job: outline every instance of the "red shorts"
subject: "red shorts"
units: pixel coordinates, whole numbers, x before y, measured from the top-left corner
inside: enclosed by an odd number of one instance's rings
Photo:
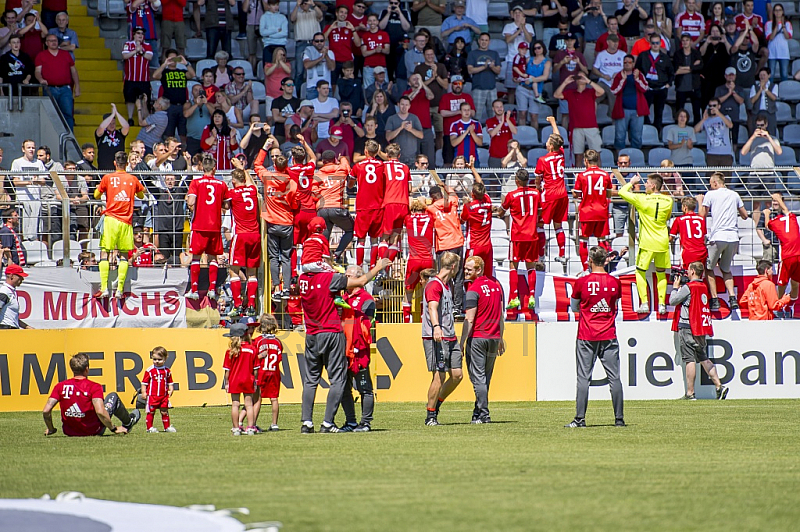
[[[537,240],[525,241],[512,241],[511,254],[511,261],[516,263],[525,262],[536,262],[539,257],[539,253],[538,238]]]
[[[782,260],[781,261],[778,268],[778,285],[784,286],[788,285],[790,279],[796,282],[800,282],[800,256],[796,256],[792,257],[788,257]]]
[[[171,407],[169,396],[160,397],[148,396],[146,409],[146,413],[154,412],[160,409],[166,409]]]
[[[402,230],[405,216],[409,214],[409,206],[406,204],[391,203],[383,206],[383,234],[389,234],[395,231]]]
[[[204,254],[215,256],[222,254],[224,251],[221,232],[212,231],[192,231],[190,235],[190,242],[189,246],[190,252],[194,255],[200,255]]]
[[[230,265],[248,268],[258,268],[261,264],[261,239],[259,233],[237,233],[233,235],[230,247]]]
[[[601,239],[606,237],[610,234],[609,229],[609,222],[607,218],[603,221],[593,221],[581,222],[580,225],[581,236],[584,238],[588,238],[593,236]]]
[[[541,218],[544,224],[555,223],[560,224],[568,220],[569,202],[568,198],[566,196],[555,200],[542,202],[542,209]]]
[[[295,214],[293,219],[294,227],[294,245],[302,244],[310,235],[308,228],[309,222],[317,215],[315,211],[307,210],[301,210]]]
[[[425,269],[434,267],[434,263],[432,258],[424,259],[426,258],[409,258],[406,265],[405,284],[405,289],[411,291],[415,289],[421,279],[420,272]]]
[[[682,251],[681,255],[682,259],[682,268],[688,269],[689,264],[696,261],[701,262],[705,266],[706,262],[708,258],[708,252],[701,254],[695,254],[685,252],[687,251]]]
[[[487,246],[480,246],[470,247],[467,251],[465,259],[474,256],[480,257],[484,262],[484,275],[492,276],[493,270],[493,249],[491,245]],[[462,263],[461,267],[463,267]]]
[[[379,209],[371,209],[358,211],[356,215],[354,226],[354,231],[356,238],[363,239],[369,236],[374,238],[381,237],[383,230],[384,208]]]
[[[261,397],[270,398],[278,398],[280,389],[281,379],[280,371],[275,371],[273,372],[267,372],[259,373],[259,378],[258,380]]]

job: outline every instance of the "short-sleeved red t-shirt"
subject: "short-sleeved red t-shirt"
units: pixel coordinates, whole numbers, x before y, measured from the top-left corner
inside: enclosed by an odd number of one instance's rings
[[[616,338],[616,332],[615,321],[617,313],[617,302],[621,298],[622,286],[619,279],[609,274],[599,273],[591,273],[575,281],[571,298],[580,300],[580,312],[577,338],[581,340],[594,341],[610,340]]]
[[[792,213],[777,217],[768,222],[767,227],[777,236],[781,243],[781,257],[784,259],[790,257],[800,256],[800,230],[798,227],[797,217]]]
[[[478,200],[474,199],[464,206],[461,215],[461,219],[466,222],[468,227],[471,247],[478,247],[491,246],[492,202],[487,194],[482,200]]]
[[[706,236],[706,219],[695,213],[690,213],[679,216],[673,220],[672,226],[669,234],[679,236],[681,248],[690,256],[696,257],[704,255],[707,251],[705,240]]]
[[[581,172],[576,178],[574,189],[582,192],[582,197],[579,210],[580,222],[599,221],[603,221],[608,219],[608,204],[609,206],[608,193],[612,187],[612,183],[610,175],[600,168],[594,167]]]
[[[433,259],[434,222],[433,215],[426,212],[422,213],[416,212],[405,216],[404,223],[408,237],[409,259]]]
[[[539,158],[536,164],[535,171],[536,175],[542,176],[542,183],[543,189],[541,198],[543,202],[550,202],[567,196],[566,186],[564,178],[564,151],[562,146],[558,151],[549,153]]]
[[[191,225],[193,231],[219,232],[221,228],[221,220],[222,206],[228,187],[224,182],[211,176],[203,176],[193,178],[186,196],[195,196],[196,200],[194,206]]]
[[[512,222],[511,235],[511,240],[515,242],[528,242],[538,240],[537,229],[537,224],[539,219],[540,195],[539,191],[533,187],[527,186],[518,188],[506,195],[503,201],[502,208],[511,213]]]
[[[88,436],[99,435],[104,426],[99,419],[92,403],[93,398],[103,400],[103,390],[100,384],[85,378],[73,378],[57,383],[49,397],[58,401],[61,412],[62,430],[68,436]]]
[[[232,217],[232,232],[235,234],[250,233],[260,233],[259,217],[258,194],[257,188],[253,185],[246,185],[226,190],[225,199],[230,201]]]
[[[383,161],[372,158],[367,158],[354,165],[349,174],[356,178],[358,190],[356,196],[356,203],[357,211],[364,210],[376,210],[382,208],[385,192],[385,169]]]
[[[496,339],[501,338],[501,330],[500,326],[504,311],[504,297],[502,287],[498,281],[492,277],[482,275],[471,284],[465,296],[466,304],[465,309],[476,308],[474,327],[471,336],[475,338]]]
[[[384,162],[385,186],[385,193],[383,203],[384,205],[391,204],[399,204],[408,205],[409,201],[409,186],[411,178],[409,167],[400,161],[394,160]]]

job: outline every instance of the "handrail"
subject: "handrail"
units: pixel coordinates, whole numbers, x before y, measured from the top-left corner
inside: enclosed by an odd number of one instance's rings
[[[6,87],[8,91],[9,108],[9,112],[13,112],[14,111],[13,104],[13,86],[9,83],[0,83],[0,91],[5,90]]]

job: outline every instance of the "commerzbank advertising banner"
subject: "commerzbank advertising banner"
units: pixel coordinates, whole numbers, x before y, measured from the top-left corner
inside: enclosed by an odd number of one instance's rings
[[[724,320],[713,322],[715,336],[708,341],[708,356],[715,364],[721,380],[730,390],[727,399],[786,398],[800,398],[800,356],[796,321],[740,321]],[[620,350],[620,373],[625,399],[677,399],[685,393],[684,370],[677,355],[670,320],[652,322],[617,322],[617,334]],[[577,332],[577,323],[540,323],[537,327],[537,400],[574,400],[576,389],[575,339]],[[608,400],[610,396],[605,373],[598,359],[592,377],[590,399]],[[714,387],[707,375],[698,368],[696,383],[696,395],[698,399],[714,397]]]

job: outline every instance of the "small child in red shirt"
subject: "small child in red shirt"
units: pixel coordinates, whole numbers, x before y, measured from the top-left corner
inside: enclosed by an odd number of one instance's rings
[[[309,221],[308,228],[309,236],[303,243],[303,252],[301,258],[301,265],[304,272],[310,272],[314,273],[339,271],[332,266],[329,242],[327,238],[323,234],[326,228],[326,223],[324,219],[320,217],[315,217]]]
[[[156,346],[150,353],[150,357],[154,364],[146,370],[141,383],[141,396],[146,399],[146,425],[147,433],[158,433],[158,429],[153,426],[155,411],[160,409],[163,424],[165,432],[175,433],[176,429],[171,425],[168,408],[171,408],[170,399],[174,391],[174,387],[170,369],[166,365],[168,354],[164,347]]]
[[[222,336],[230,338],[229,347],[225,355],[223,367],[225,371],[226,392],[231,395],[231,403],[232,435],[237,436],[242,434],[239,424],[240,395],[244,395],[244,405],[248,424],[245,430],[245,434],[252,435],[256,434],[253,404],[257,371],[259,363],[252,345],[250,328],[246,324],[236,323],[230,326],[229,332]]]
[[[278,425],[279,405],[278,400],[281,382],[280,364],[282,360],[283,347],[282,342],[274,336],[278,330],[278,324],[276,318],[270,314],[262,314],[259,329],[261,336],[255,339],[253,343],[259,362],[258,378],[254,409],[256,421],[260,412],[261,398],[269,398],[271,405],[272,421],[269,431],[279,431]]]

